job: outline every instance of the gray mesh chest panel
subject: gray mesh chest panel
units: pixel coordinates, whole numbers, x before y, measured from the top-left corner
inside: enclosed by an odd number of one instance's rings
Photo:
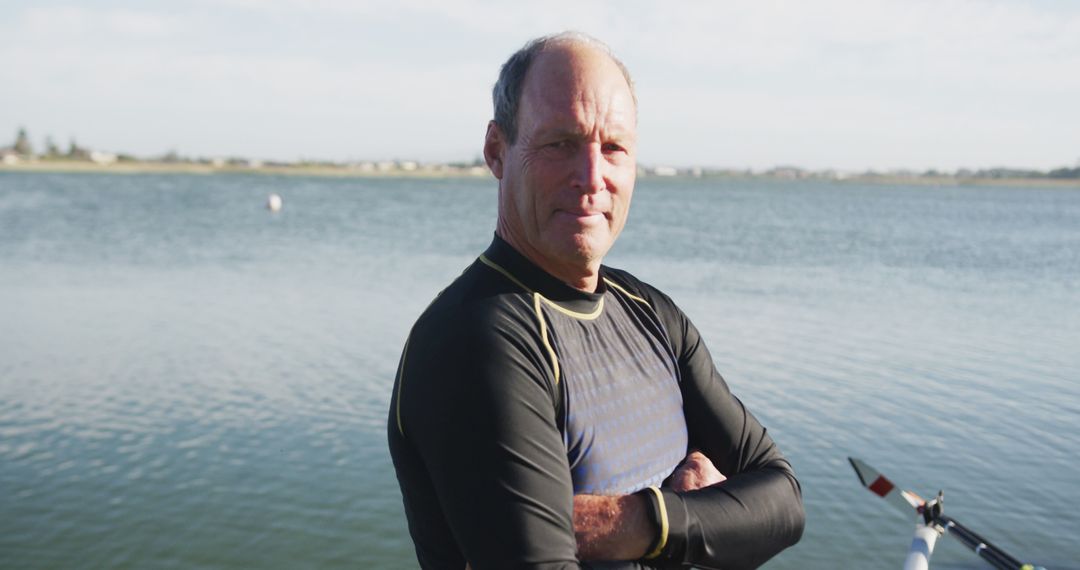
[[[627,494],[651,485],[659,485],[687,454],[687,435],[675,360],[666,343],[648,323],[647,307],[610,288],[605,294],[603,311],[591,320],[546,306],[544,312],[551,327],[552,339],[561,370],[564,401],[564,437],[575,493],[600,494]]]

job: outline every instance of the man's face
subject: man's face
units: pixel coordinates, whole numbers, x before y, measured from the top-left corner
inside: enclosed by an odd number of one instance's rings
[[[636,175],[636,108],[630,88],[618,67],[607,55],[585,46],[568,44],[540,53],[526,76],[518,116],[518,139],[510,146],[503,138],[500,168],[492,168],[500,179],[499,233],[533,261],[555,276],[580,274],[582,268],[596,268],[625,225]]]

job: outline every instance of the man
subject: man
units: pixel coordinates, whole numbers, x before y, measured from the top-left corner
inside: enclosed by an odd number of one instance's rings
[[[606,567],[755,567],[800,538],[804,522],[800,490],[790,466],[758,422],[727,389],[694,326],[669,298],[627,273],[600,265],[626,221],[636,173],[636,102],[628,73],[601,43],[581,35],[562,34],[533,41],[504,64],[495,88],[495,119],[489,123],[484,148],[486,162],[499,183],[498,219],[493,244],[429,306],[411,331],[401,359],[390,410],[388,438],[419,563],[429,568],[573,568],[593,560]]]

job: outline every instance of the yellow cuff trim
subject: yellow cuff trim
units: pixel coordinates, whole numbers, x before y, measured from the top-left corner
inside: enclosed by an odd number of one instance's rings
[[[657,487],[651,486],[647,488],[655,494],[658,504],[658,509],[660,516],[660,538],[654,550],[645,556],[646,559],[656,558],[665,548],[669,532],[669,523],[665,501],[662,493]]]

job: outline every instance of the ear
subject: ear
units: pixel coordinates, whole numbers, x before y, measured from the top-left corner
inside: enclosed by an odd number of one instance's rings
[[[501,180],[503,175],[504,158],[506,150],[505,137],[498,125],[494,120],[488,122],[483,150],[486,163],[495,178]]]

